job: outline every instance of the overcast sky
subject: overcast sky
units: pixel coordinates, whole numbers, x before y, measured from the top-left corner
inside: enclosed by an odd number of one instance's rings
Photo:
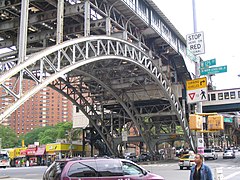
[[[227,73],[220,73],[213,76],[213,84],[219,89],[236,88],[240,87],[240,77],[237,76],[240,74],[239,60],[240,62],[240,25],[239,21],[240,13],[239,9],[240,5],[240,0],[195,0],[196,7],[197,27],[197,32],[204,31],[205,50],[205,54],[200,55],[203,60],[208,60],[216,57],[216,66],[222,66],[227,65],[228,71]],[[161,11],[162,11],[185,38],[187,34],[190,34],[194,32],[193,25],[192,0],[153,0],[158,6]]]

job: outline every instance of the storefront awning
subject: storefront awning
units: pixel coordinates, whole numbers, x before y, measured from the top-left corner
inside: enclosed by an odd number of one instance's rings
[[[35,153],[36,156],[40,156],[44,155],[46,148],[44,147],[38,147],[36,152]]]

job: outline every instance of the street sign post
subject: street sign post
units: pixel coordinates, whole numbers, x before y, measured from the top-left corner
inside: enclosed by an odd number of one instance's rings
[[[186,38],[187,40],[187,48],[195,55],[203,54],[205,53],[204,36],[203,32],[195,32],[197,33],[189,34],[188,34]]]
[[[216,58],[212,59],[200,62],[200,68],[206,68],[210,66],[216,65],[216,59],[214,59]]]
[[[200,69],[200,75],[209,75],[214,74],[227,72],[227,67],[225,64],[225,66],[211,67],[213,68]]]
[[[198,102],[207,101],[207,79],[205,76],[204,78],[200,78],[193,80],[189,80],[186,82],[187,96],[187,102],[190,103],[194,103]]]

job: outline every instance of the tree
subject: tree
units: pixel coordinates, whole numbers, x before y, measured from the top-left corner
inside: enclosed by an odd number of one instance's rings
[[[17,134],[10,128],[9,127],[0,125],[0,136],[2,144],[2,148],[9,148],[16,147],[18,145],[18,141]]]
[[[26,145],[33,144],[35,143],[33,142],[39,142],[39,134],[43,132],[48,129],[49,129],[53,128],[50,126],[46,126],[48,127],[43,127],[34,129],[31,131],[25,134],[24,137],[23,136]]]
[[[35,129],[30,132],[26,134],[25,133],[24,139],[26,144],[32,144],[35,142],[40,142],[40,144],[54,143],[58,139],[62,139],[66,138],[66,132],[70,130],[72,127],[72,123],[70,122],[62,122],[60,123],[59,123],[54,126],[48,126]]]
[[[58,137],[58,129],[53,127],[49,129],[48,129],[43,132],[40,133],[38,137],[39,137],[39,140],[40,144],[54,143]]]

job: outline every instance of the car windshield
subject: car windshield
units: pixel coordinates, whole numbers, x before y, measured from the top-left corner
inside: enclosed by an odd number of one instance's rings
[[[122,176],[123,174],[123,172],[122,167],[120,162],[116,160],[108,160],[102,159],[104,160],[100,160],[96,161],[99,175],[103,177],[108,176]]]
[[[206,149],[205,148],[204,153],[211,153],[212,152],[211,149]]]
[[[7,160],[8,159],[8,155],[6,154],[0,154],[0,159],[2,160],[3,159]]]
[[[186,155],[182,156],[182,159],[194,159],[195,157],[195,155]]]

